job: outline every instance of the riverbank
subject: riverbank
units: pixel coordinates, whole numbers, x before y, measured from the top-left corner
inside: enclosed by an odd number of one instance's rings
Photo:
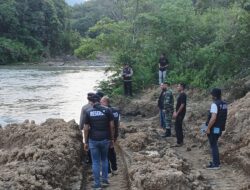
[[[82,60],[73,55],[68,55],[52,58],[46,59],[40,60],[42,61],[27,63],[28,62],[23,62],[15,63],[7,65],[0,65],[0,69],[1,67],[12,66],[23,66],[30,67],[39,66],[43,67],[44,66],[63,67],[104,67],[108,66],[111,62],[110,56],[102,54],[99,54],[96,58],[95,60]]]
[[[229,106],[229,111],[226,131],[219,141],[222,165],[220,170],[214,171],[206,170],[205,166],[210,160],[210,152],[207,138],[199,135],[199,127],[205,121],[208,109],[211,102],[210,96],[206,91],[195,89],[187,90],[188,98],[187,114],[184,123],[184,130],[185,138],[183,147],[175,147],[176,140],[173,131],[173,137],[167,138],[161,138],[163,132],[160,128],[157,104],[157,99],[160,92],[157,86],[144,91],[133,99],[119,98],[117,104],[122,110],[122,121],[120,129],[120,137],[117,142],[116,148],[118,157],[118,175],[111,176],[109,190],[176,190],[180,189],[191,190],[245,190],[250,188],[250,160],[249,156],[250,144],[249,132],[250,128],[250,91],[241,98],[232,102]],[[40,125],[29,122],[19,125],[11,125],[0,130],[0,177],[0,187],[7,189],[82,189],[89,189],[93,181],[90,166],[82,165],[80,161],[81,155],[81,143],[82,137],[77,125],[73,120],[67,123],[61,120],[50,120]],[[225,98],[234,97],[232,93],[228,92]],[[249,79],[241,85],[247,87]]]

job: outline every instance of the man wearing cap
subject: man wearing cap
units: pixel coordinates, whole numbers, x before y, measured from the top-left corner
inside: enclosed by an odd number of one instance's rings
[[[91,101],[90,101],[92,96],[96,93],[94,93],[91,92],[87,94],[87,97],[88,103],[82,107],[81,112],[80,118],[79,127],[82,132],[82,133],[84,137],[84,133],[83,130],[86,117],[86,112],[89,108],[93,107],[93,105]],[[87,163],[91,163],[92,162],[91,158],[90,151],[88,151],[88,158],[86,160]]]
[[[109,186],[108,177],[108,151],[110,143],[114,143],[114,122],[113,115],[109,108],[100,105],[99,100],[100,97],[97,95],[92,95],[91,102],[93,103],[93,107],[88,109],[86,112],[86,119],[84,125],[84,131],[85,143],[84,147],[86,151],[89,148],[91,152],[92,162],[92,169],[94,177],[94,183],[93,188],[98,189],[104,186]],[[100,168],[102,164],[102,175],[100,180]]]
[[[133,71],[131,67],[130,67],[128,63],[127,62],[124,66],[123,71],[122,69],[122,74],[124,85],[124,92],[125,96],[132,96],[132,79]]]
[[[207,169],[219,169],[220,167],[220,163],[218,145],[218,140],[221,135],[223,130],[225,129],[225,125],[227,117],[227,104],[223,101],[221,99],[221,89],[217,88],[214,88],[211,92],[212,100],[213,98],[213,103],[211,104],[210,113],[208,117],[207,128],[206,134],[207,134],[211,150],[212,160],[207,167]]]

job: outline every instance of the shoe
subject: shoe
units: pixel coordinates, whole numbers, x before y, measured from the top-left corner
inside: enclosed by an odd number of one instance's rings
[[[107,187],[111,184],[107,181],[102,181],[101,184],[102,187]]]
[[[176,147],[180,147],[183,146],[183,143],[178,143],[174,146]]]
[[[214,165],[211,161],[208,166],[207,165],[206,169],[211,170],[216,170],[220,169],[220,168],[219,164],[218,166]]]
[[[112,173],[114,175],[118,175],[118,171],[117,170],[113,170]]]

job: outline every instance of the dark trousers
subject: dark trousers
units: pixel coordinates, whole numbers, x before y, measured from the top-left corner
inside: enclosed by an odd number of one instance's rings
[[[111,171],[116,171],[117,169],[117,162],[116,155],[114,147],[113,148],[109,148],[108,157],[109,163],[109,167],[108,172],[111,173]]]
[[[208,136],[208,138],[211,150],[211,153],[213,161],[213,165],[215,166],[219,166],[220,164],[219,154],[218,143],[219,135],[217,134],[210,133]]]
[[[132,96],[132,81],[124,81],[124,92],[125,96]]]
[[[184,116],[177,116],[175,123],[175,127],[177,142],[177,144],[182,144],[183,142],[183,137],[184,139],[183,132],[182,124],[183,122]]]

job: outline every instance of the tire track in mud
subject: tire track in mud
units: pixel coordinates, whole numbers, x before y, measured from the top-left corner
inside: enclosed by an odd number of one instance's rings
[[[107,187],[102,189],[111,190],[130,190],[130,187],[128,177],[127,166],[123,152],[121,148],[118,143],[115,146],[116,153],[117,157],[117,161],[118,173],[117,175],[109,175],[109,179],[110,185]],[[90,164],[87,168],[87,171],[85,171],[86,178],[84,183],[87,184],[81,189],[84,190],[89,190],[94,189],[91,187],[94,181],[93,182],[92,170],[91,172],[91,168]]]

